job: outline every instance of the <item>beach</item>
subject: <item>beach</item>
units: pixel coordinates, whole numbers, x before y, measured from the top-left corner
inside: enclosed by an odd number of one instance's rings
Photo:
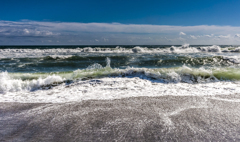
[[[239,101],[232,101],[239,98],[238,94],[226,98],[223,96],[217,96],[219,99],[212,97],[182,96],[143,97],[139,97],[109,100],[91,100],[79,102],[63,103],[0,103],[1,116],[0,123],[1,141],[237,141],[240,139],[239,134],[239,122],[240,120]]]

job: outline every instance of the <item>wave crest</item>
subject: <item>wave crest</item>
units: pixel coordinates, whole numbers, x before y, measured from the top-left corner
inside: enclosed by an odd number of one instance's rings
[[[22,80],[22,78],[16,79],[15,79],[8,74],[8,72],[3,72],[1,73],[0,74],[0,83],[1,81],[0,88],[0,93],[13,92],[25,90],[33,90],[37,89],[42,86],[49,85],[53,85],[54,83],[58,83],[63,82],[64,78],[63,80],[62,77],[56,75],[52,75],[45,77],[47,78],[42,79],[41,77],[37,79],[29,80]]]

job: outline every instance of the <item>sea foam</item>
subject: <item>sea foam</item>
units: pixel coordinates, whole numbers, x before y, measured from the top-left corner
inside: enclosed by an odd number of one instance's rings
[[[166,96],[170,95],[175,96],[206,96],[206,97],[218,95],[226,95],[235,94],[240,92],[240,83],[226,82],[213,82],[201,84],[175,83],[164,83],[152,80],[146,79],[142,79],[138,77],[128,78],[117,77],[113,78],[105,77],[106,78],[88,80],[84,81],[78,81],[68,85],[62,84],[51,89],[43,90],[37,90],[33,92],[8,92],[4,95],[0,95],[1,102],[10,102],[33,103],[49,103],[47,102],[56,103],[73,102],[77,102],[85,100],[108,100],[126,98],[131,97],[150,96],[148,97],[161,96]]]
[[[217,45],[210,46],[192,47],[188,44],[184,44],[184,45],[177,47],[175,46],[163,48],[150,48],[146,47],[136,46],[132,48],[126,48],[117,46],[116,48],[107,48],[93,47],[77,48],[69,49],[61,48],[41,49],[0,49],[0,57],[3,58],[13,58],[36,57],[41,57],[50,56],[55,59],[56,53],[60,58],[64,57],[60,55],[72,55],[90,53],[136,53],[134,54],[141,53],[188,53],[209,52],[222,52],[221,46],[215,46]],[[235,47],[237,48],[232,48],[231,50],[225,49],[223,49],[224,52],[238,52],[240,51],[240,47]]]
[[[45,77],[47,78],[42,79],[41,77],[35,80],[36,79],[31,80],[27,80],[23,81],[22,79],[15,79],[10,77],[7,72],[4,72],[0,73],[0,93],[13,92],[27,90],[31,91],[32,90],[37,89],[42,86],[46,85],[50,85],[50,84],[63,82],[64,78],[63,80],[60,76],[52,75]]]
[[[157,68],[153,69],[145,68],[135,68],[129,67],[125,69],[111,68],[110,65],[110,59],[108,58],[106,60],[107,64],[106,68],[101,65],[96,63],[92,65],[85,69],[79,69],[72,72],[64,72],[56,73],[56,75],[47,73],[26,73],[28,74],[22,73],[12,73],[2,72],[0,75],[0,93],[12,92],[21,91],[30,91],[40,89],[44,86],[49,85],[55,86],[56,83],[69,82],[67,81],[73,82],[81,80],[86,80],[102,78],[107,77],[113,77],[111,78],[119,77],[126,78],[136,77],[144,79],[149,79],[157,81],[163,83],[183,83],[194,84],[215,82],[224,81],[240,81],[240,73],[238,69],[232,68],[217,68],[207,69],[202,67],[200,68],[193,68],[186,66],[171,68]]]

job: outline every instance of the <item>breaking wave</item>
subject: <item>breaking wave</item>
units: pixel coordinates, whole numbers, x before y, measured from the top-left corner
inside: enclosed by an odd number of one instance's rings
[[[157,80],[163,83],[177,83],[181,82],[193,84],[194,83],[203,83],[221,81],[240,81],[240,71],[236,68],[195,68],[184,65],[182,67],[162,68],[137,68],[129,67],[125,69],[111,68],[110,65],[110,59],[106,57],[106,67],[96,63],[91,65],[85,69],[80,69],[73,71],[68,72],[50,73],[10,73],[4,72],[0,73],[0,92],[2,93],[20,91],[25,90],[29,90],[31,91],[42,87],[48,85],[52,86],[53,85],[57,85],[60,83],[79,80],[86,80],[95,78],[110,77],[131,77],[148,78],[153,80]]]
[[[63,80],[62,77],[54,75],[50,75],[45,78],[39,77],[37,78],[39,79],[25,80],[23,79],[26,78],[24,74],[18,76],[20,77],[16,78],[12,77],[6,72],[2,72],[0,75],[0,83],[1,81],[0,88],[0,93],[13,92],[27,90],[34,90],[39,88],[45,85],[53,85],[58,83],[63,82],[64,78]],[[33,78],[31,77],[33,76],[29,75],[30,78],[28,79]]]
[[[26,57],[37,57],[50,56],[53,58],[61,59],[66,57],[60,55],[67,55],[71,54],[71,55],[87,53],[188,53],[209,52],[214,52],[218,53],[223,52],[233,52],[237,53],[240,52],[240,47],[230,47],[220,48],[222,47],[216,45],[208,46],[199,46],[197,47],[191,46],[188,44],[186,44],[181,46],[162,47],[158,47],[154,48],[137,46],[127,48],[118,46],[114,48],[102,47],[93,47],[75,48],[71,49],[65,48],[60,48],[40,49],[16,49],[12,48],[6,49],[0,49],[0,55],[2,55],[1,58],[9,58],[13,57],[13,58],[17,57],[21,58]],[[58,56],[55,55],[57,54]]]

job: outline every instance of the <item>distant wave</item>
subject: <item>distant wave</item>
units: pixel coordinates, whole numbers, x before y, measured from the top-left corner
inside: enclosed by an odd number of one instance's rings
[[[60,54],[69,54],[88,53],[88,52],[92,53],[96,52],[97,53],[189,53],[208,52],[240,52],[240,47],[228,47],[222,48],[219,46],[215,45],[211,46],[191,47],[191,46],[187,44],[178,47],[172,46],[173,47],[159,48],[152,48],[136,46],[132,48],[127,48],[116,46],[118,47],[112,48],[107,48],[93,47],[95,48],[89,47],[82,48],[66,49],[62,48],[42,49],[0,49],[0,54],[3,54],[2,58],[3,57],[7,57],[5,56],[6,54],[13,55],[17,55],[22,57],[25,55],[29,55],[42,56],[48,54],[53,54],[51,55]],[[17,53],[21,53],[21,55],[19,54]]]
[[[114,62],[112,64],[115,66],[120,65],[118,64],[125,65],[150,65],[162,67],[166,66],[177,65],[182,65],[184,64],[192,66],[201,66],[205,65],[210,66],[222,66],[237,65],[237,67],[240,63],[240,57],[236,56],[210,56],[194,57],[190,56],[174,55],[170,56],[168,55],[163,54],[159,55],[151,55],[151,57],[145,57],[139,56],[133,57],[129,55],[111,55],[107,56],[111,58]],[[89,63],[89,61],[93,62],[104,61],[106,57],[106,56],[91,56],[69,55],[48,55],[50,56],[35,58],[4,58],[0,59],[0,61],[4,62],[8,62],[12,61],[14,63],[18,63],[20,67],[21,66],[25,65],[32,64],[32,61],[38,62],[40,65],[40,62],[47,65],[50,61],[58,61],[60,62],[55,62],[55,65],[60,65],[65,61],[72,61],[67,63],[70,64],[74,64],[80,61],[85,63],[83,64]]]

